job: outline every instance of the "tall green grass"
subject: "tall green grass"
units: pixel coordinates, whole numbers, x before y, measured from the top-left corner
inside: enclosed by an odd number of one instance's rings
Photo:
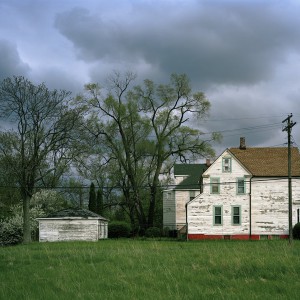
[[[300,242],[296,241],[290,246],[287,241],[205,241],[197,242],[122,240],[105,240],[94,243],[84,242],[50,243],[40,243],[0,248],[0,299],[139,299],[296,299],[300,299]]]

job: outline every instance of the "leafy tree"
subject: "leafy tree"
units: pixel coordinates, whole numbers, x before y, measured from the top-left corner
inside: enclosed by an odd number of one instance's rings
[[[38,191],[32,196],[31,203],[31,207],[38,207],[42,210],[44,215],[46,216],[54,212],[70,207],[70,205],[66,199],[64,198],[63,194],[56,192],[58,191],[52,190],[43,189]]]
[[[97,84],[86,85],[87,97],[78,97],[78,101],[88,112],[86,127],[89,141],[93,142],[93,149],[102,148],[101,154],[98,158],[99,163],[108,165],[108,176],[115,185],[122,189],[124,201],[117,204],[125,208],[131,220],[132,228],[136,227],[134,222],[138,221],[139,226],[144,229],[154,225],[157,202],[161,200],[159,196],[160,186],[160,176],[169,170],[177,160],[185,161],[214,155],[210,142],[217,139],[216,134],[204,140],[201,132],[191,121],[199,120],[205,118],[210,108],[210,103],[202,92],[193,93],[187,75],[171,75],[170,84],[156,84],[149,80],[145,80],[144,85],[131,88],[131,84],[135,78],[134,74],[128,73],[123,77],[116,72],[110,79],[106,90]],[[145,190],[149,191],[145,196]]]
[[[63,188],[65,195],[69,202],[71,202],[73,206],[83,208],[84,206],[84,199],[87,195],[86,189],[82,187],[84,186],[84,184],[82,180],[75,179],[71,177],[66,180],[68,181],[63,182]]]
[[[190,159],[196,159],[200,157],[211,156],[215,154],[209,142],[216,140],[220,137],[216,134],[205,140],[203,140],[201,131],[192,127],[188,121],[193,119],[200,120],[204,118],[208,113],[211,104],[202,92],[193,93],[190,84],[188,77],[184,74],[180,75],[176,74],[171,74],[170,83],[157,85],[153,81],[147,80],[144,81],[144,86],[137,86],[129,95],[139,103],[140,110],[144,112],[148,117],[151,124],[151,135],[153,133],[151,154],[148,161],[147,179],[150,190],[150,200],[148,214],[148,226],[153,227],[155,208],[158,199],[159,183],[159,176],[163,173],[168,161],[171,159],[173,164],[177,159],[184,162]]]
[[[72,157],[73,130],[76,126],[79,115],[78,111],[69,108],[68,104],[70,100],[70,93],[66,91],[49,90],[44,84],[35,85],[23,77],[5,78],[0,85],[0,112],[1,118],[7,122],[7,129],[10,124],[10,129],[0,132],[0,157],[5,160],[8,168],[13,175],[19,188],[23,204],[23,233],[24,243],[31,242],[30,225],[30,201],[36,187],[41,186],[55,186],[62,175],[67,169]]]
[[[90,187],[89,196],[89,202],[88,206],[89,210],[96,213],[97,211],[97,207],[96,196],[95,187],[94,183],[91,183]]]

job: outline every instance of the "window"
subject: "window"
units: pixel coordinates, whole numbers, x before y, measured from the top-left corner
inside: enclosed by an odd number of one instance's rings
[[[213,207],[214,211],[213,210],[214,215],[213,218],[214,216],[213,222],[214,220],[214,225],[222,225],[222,206],[215,206]]]
[[[232,224],[235,225],[240,225],[241,223],[241,210],[240,206],[233,206],[232,209]]]
[[[231,172],[231,158],[223,158],[222,163],[222,172],[226,173]]]
[[[220,192],[220,179],[218,178],[211,178],[211,194],[219,194]]]
[[[245,182],[244,178],[237,178],[237,194],[245,194]]]

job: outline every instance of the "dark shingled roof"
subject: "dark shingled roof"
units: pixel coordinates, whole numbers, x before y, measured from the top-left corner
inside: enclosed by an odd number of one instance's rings
[[[85,209],[79,208],[69,208],[54,212],[48,215],[47,218],[55,218],[72,217],[76,217],[89,218],[89,217],[105,219],[101,216],[91,211]]]
[[[274,148],[266,147],[264,148],[248,148],[244,149],[236,148],[230,148],[229,151],[251,172],[253,176],[272,177],[283,177],[288,176],[288,147],[278,147]],[[298,148],[291,148],[292,157],[291,161],[292,169],[292,176],[300,176],[300,156]]]
[[[208,168],[206,164],[175,164],[174,167],[174,175],[177,176],[189,176],[186,178],[180,183],[175,187],[175,189],[180,190],[184,190],[199,189],[200,187],[200,182],[199,184],[202,175],[207,168]]]

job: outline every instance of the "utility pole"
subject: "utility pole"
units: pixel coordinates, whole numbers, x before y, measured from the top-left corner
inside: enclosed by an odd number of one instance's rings
[[[294,123],[291,119],[293,115],[291,113],[286,119],[281,122],[283,123],[287,122],[287,123],[286,127],[281,131],[287,131],[288,135],[288,196],[288,200],[289,224],[289,242],[291,245],[293,239],[292,234],[292,183],[291,164],[291,132],[292,128],[296,123],[297,122]]]

